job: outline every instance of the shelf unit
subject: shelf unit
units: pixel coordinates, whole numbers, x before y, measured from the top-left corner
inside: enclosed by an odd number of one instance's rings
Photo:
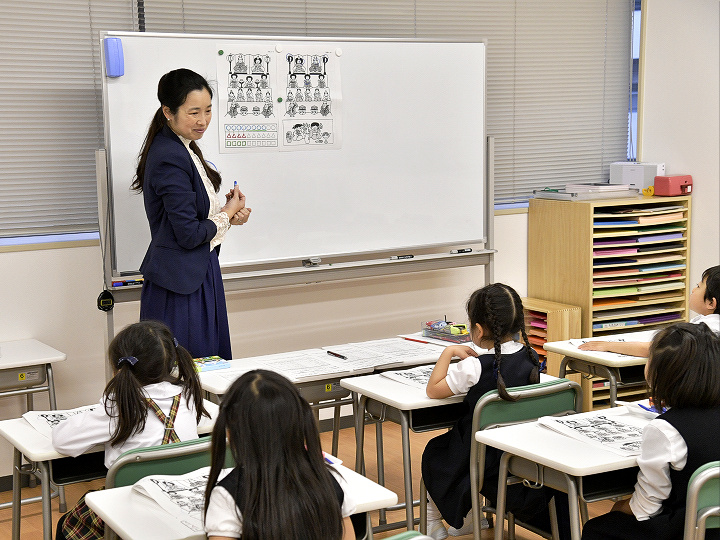
[[[526,332],[532,346],[540,356],[540,360],[547,359],[547,373],[554,376],[558,376],[562,355],[543,350],[542,345],[546,342],[562,341],[580,337],[580,331],[581,311],[580,307],[534,298],[521,298],[526,312]],[[579,375],[568,377],[580,383]]]
[[[688,320],[688,273],[691,201],[689,196],[577,201],[530,199],[528,224],[528,296],[581,307],[581,337],[600,336],[623,332],[657,329],[668,324]],[[638,399],[644,395],[644,384],[626,383],[617,393],[627,399]],[[590,386],[594,404],[599,404],[605,389]]]

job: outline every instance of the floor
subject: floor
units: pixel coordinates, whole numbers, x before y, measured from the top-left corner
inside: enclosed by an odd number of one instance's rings
[[[387,487],[396,492],[402,501],[404,495],[401,452],[401,439],[399,426],[388,422],[384,428],[385,469]],[[21,540],[36,540],[42,537],[42,511],[40,502],[27,504],[22,506]],[[419,478],[418,469],[422,452],[427,441],[438,433],[431,432],[422,434],[415,433],[411,434],[411,451],[414,475],[413,482],[413,491],[417,500],[419,488]],[[346,467],[354,468],[355,452],[354,429],[348,428],[340,431],[338,456]],[[371,479],[377,480],[375,453],[375,430],[373,426],[366,426],[366,468]],[[100,488],[105,481],[98,480],[91,482],[71,485],[66,487],[66,494],[69,508],[87,490]],[[11,508],[0,510],[0,539],[11,538]],[[609,500],[589,505],[589,513],[591,517],[607,512],[612,504]],[[517,528],[515,537],[519,540],[534,540],[540,537],[521,528]],[[388,512],[387,522],[404,521],[405,517],[404,510]],[[331,449],[331,432],[321,434],[323,447],[328,453]],[[40,495],[40,487],[22,489],[24,498]],[[374,538],[387,538],[403,530],[402,529],[375,534]],[[53,525],[58,519],[58,500],[53,498]],[[0,503],[11,500],[12,492],[0,492]],[[482,539],[493,539],[493,529],[482,531]],[[378,513],[374,511],[373,520],[374,524],[378,524]],[[464,539],[472,539],[471,534],[455,538]],[[414,515],[419,516],[419,511],[416,507]]]

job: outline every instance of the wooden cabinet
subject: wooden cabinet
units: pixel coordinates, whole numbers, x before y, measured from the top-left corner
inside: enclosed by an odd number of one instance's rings
[[[535,298],[521,298],[526,312],[526,332],[532,346],[540,356],[540,360],[547,359],[547,373],[554,376],[558,376],[562,355],[545,351],[542,346],[546,342],[562,341],[580,337],[580,331],[581,311],[579,307]],[[579,375],[576,380],[580,383]]]
[[[688,320],[688,272],[691,201],[689,196],[571,201],[536,199],[530,201],[528,224],[528,293],[530,297],[573,305],[581,307],[581,337],[600,336],[625,332],[657,329],[671,323]],[[604,390],[600,385],[603,380],[595,380],[596,386],[592,391],[600,396]],[[643,394],[643,385],[632,385],[635,389],[631,398]]]

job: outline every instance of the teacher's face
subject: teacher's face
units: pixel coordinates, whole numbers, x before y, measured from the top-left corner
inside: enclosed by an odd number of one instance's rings
[[[205,89],[192,91],[188,94],[184,103],[178,107],[177,113],[173,114],[168,107],[163,106],[163,111],[168,121],[168,125],[175,133],[184,137],[190,140],[198,140],[203,136],[210,123],[212,115],[212,103],[210,93]]]

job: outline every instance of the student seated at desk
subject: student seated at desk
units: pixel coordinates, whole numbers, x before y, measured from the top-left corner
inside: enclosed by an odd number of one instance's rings
[[[697,468],[711,461],[720,460],[720,446],[717,439],[717,428],[720,424],[720,339],[704,324],[679,323],[660,331],[652,341],[649,360],[646,366],[646,377],[653,403],[668,409],[645,426],[638,463],[640,469],[632,498],[615,503],[611,512],[588,521],[583,531],[582,540],[616,539],[639,540],[675,540],[683,537],[687,491],[690,478]],[[720,529],[707,529],[705,539],[720,539]]]
[[[717,334],[720,334],[720,265],[706,269],[703,273],[701,281],[692,291],[690,295],[689,308],[700,315],[693,318],[690,322],[696,324],[703,322]],[[596,341],[592,340],[577,347],[582,350],[607,351],[644,358],[649,355],[650,343],[644,342]]]
[[[422,455],[422,474],[429,493],[427,511],[428,526],[427,534],[436,540],[446,538],[449,533],[454,536],[469,534],[473,529],[471,510],[470,458],[473,435],[471,425],[475,404],[486,392],[497,389],[501,398],[512,401],[506,388],[538,383],[541,368],[537,354],[529,345],[525,329],[523,305],[516,291],[509,286],[495,283],[484,287],[472,293],[466,305],[473,343],[481,350],[461,345],[451,345],[444,350],[436,364],[427,385],[427,395],[432,398],[442,398],[466,392],[467,411],[451,430],[429,441]],[[552,497],[556,497],[561,539],[571,538],[567,495],[546,488],[532,489],[517,484],[507,487],[507,509],[515,514],[518,519],[550,532],[548,503]],[[501,452],[488,447],[485,462],[484,482],[480,492],[494,504],[497,499],[497,490]],[[512,336],[522,334],[524,343],[515,342]],[[449,365],[454,355],[462,359],[457,364]],[[442,522],[442,518],[453,527],[447,532]]]
[[[162,322],[146,320],[126,327],[110,343],[108,357],[115,376],[107,383],[98,408],[72,417],[55,427],[52,432],[52,444],[59,453],[76,457],[98,444],[105,444],[105,466],[109,468],[122,453],[131,449],[194,439],[198,439],[197,426],[203,415],[210,417],[204,407],[199,379],[189,352],[179,345],[168,328]],[[85,504],[84,495],[72,510],[59,519],[56,535],[56,539],[83,540],[104,538],[104,522]],[[171,374],[176,366],[178,370],[178,376]]]
[[[205,499],[205,531],[210,540],[217,540],[241,538],[245,540],[353,540],[355,535],[350,517],[356,506],[342,476],[324,460],[317,425],[311,408],[292,383],[280,374],[264,370],[254,370],[243,375],[233,383],[222,401],[212,435],[212,458]],[[218,482],[226,457],[226,439],[237,467]]]

